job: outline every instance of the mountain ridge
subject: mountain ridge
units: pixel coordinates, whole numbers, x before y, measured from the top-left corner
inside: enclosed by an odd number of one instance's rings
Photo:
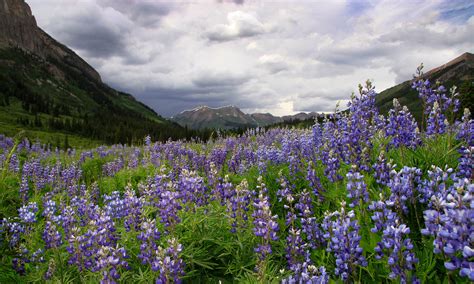
[[[55,136],[69,134],[109,143],[131,143],[142,139],[149,134],[155,140],[161,140],[186,138],[196,134],[158,115],[154,110],[137,100],[131,95],[114,89],[103,82],[99,73],[75,52],[59,42],[37,26],[36,20],[28,4],[23,0],[0,0],[0,115],[3,134],[12,136],[21,130],[27,130],[32,139],[37,135]]]
[[[191,128],[192,129],[217,128],[226,129],[255,127],[262,127],[274,124],[296,120],[304,120],[318,117],[319,114],[315,112],[307,113],[300,112],[294,115],[279,116],[275,116],[269,113],[252,113],[248,114],[243,112],[235,106],[212,107],[206,106],[198,106],[189,110],[185,110],[170,118],[182,126]]]
[[[257,113],[245,114],[235,106],[216,107],[198,106],[190,110],[185,110],[174,116],[171,119],[179,124],[193,129],[212,128],[243,128],[279,124],[291,121],[303,121],[318,117],[318,113],[314,112],[308,113],[301,112],[294,115],[280,116],[274,116],[269,113]],[[474,54],[466,52],[461,55],[451,60],[444,64],[434,68],[423,74],[422,77],[433,81],[438,80],[449,89],[453,85],[458,85],[461,95],[461,100],[463,107],[467,107],[471,109],[471,113],[474,113],[472,106],[474,102]],[[419,121],[421,118],[422,104],[417,92],[411,88],[412,79],[391,87],[379,93],[376,97],[376,105],[382,113],[387,113],[393,106],[393,99],[397,97],[402,105],[406,105]],[[234,119],[225,118],[233,115],[226,115],[225,111],[236,107],[241,114]]]
[[[473,114],[474,100],[474,54],[466,52],[444,64],[434,68],[422,74],[421,77],[430,80],[433,85],[438,81],[445,86],[448,90],[455,85],[460,95],[461,107],[469,108]],[[393,106],[393,99],[397,98],[402,105],[406,105],[418,121],[421,121],[423,108],[421,100],[418,95],[417,91],[411,88],[411,84],[417,78],[412,78],[389,88],[379,93],[376,97],[376,104],[381,113],[387,113]]]

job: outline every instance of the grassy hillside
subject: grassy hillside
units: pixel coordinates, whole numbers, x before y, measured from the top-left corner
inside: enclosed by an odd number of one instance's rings
[[[426,73],[424,77],[429,79],[433,84],[437,81],[440,81],[448,90],[454,85],[458,87],[457,91],[461,94],[460,100],[463,108],[465,107],[470,108],[472,114],[474,110],[474,64],[472,61],[471,55],[467,53],[467,60],[460,60],[453,64],[447,64],[443,66]],[[376,103],[380,111],[385,114],[393,107],[393,99],[396,98],[400,101],[401,105],[406,105],[417,120],[420,120],[422,115],[422,103],[416,91],[411,88],[412,81],[407,81],[383,91],[376,97]]]
[[[94,140],[109,143],[131,143],[149,134],[156,140],[166,140],[170,138],[184,138],[190,135],[187,130],[174,123],[167,121],[145,105],[135,100],[131,95],[117,91],[100,82],[77,71],[65,62],[60,62],[51,58],[46,60],[17,48],[0,49],[0,114],[2,126],[2,133],[13,135],[20,129],[28,130],[30,138],[35,138],[36,133],[49,133],[44,141],[55,140],[54,134],[68,135],[82,137],[88,140]]]

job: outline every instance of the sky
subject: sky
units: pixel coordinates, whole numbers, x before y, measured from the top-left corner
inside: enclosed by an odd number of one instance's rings
[[[275,1],[226,0],[178,1],[140,0],[26,0],[32,9],[39,26],[53,37],[73,50],[99,71],[104,82],[116,89],[130,93],[165,117],[202,105],[214,107],[233,105],[240,107],[244,112],[269,112],[275,115],[288,115],[303,111],[329,112],[334,110],[337,102],[344,106],[352,92],[356,92],[360,83],[371,80],[379,92],[398,83],[411,79],[418,65],[423,62],[425,71],[443,64],[466,52],[474,53],[474,2],[467,0],[394,1],[359,0]]]

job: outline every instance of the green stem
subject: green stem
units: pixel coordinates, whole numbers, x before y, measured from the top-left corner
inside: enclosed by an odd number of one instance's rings
[[[63,264],[61,255],[59,247],[58,249],[57,247],[56,252],[57,254],[60,273],[60,283],[63,284],[64,284],[64,277]]]

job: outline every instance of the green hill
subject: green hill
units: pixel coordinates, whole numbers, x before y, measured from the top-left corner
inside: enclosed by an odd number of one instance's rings
[[[57,145],[59,140],[64,140],[67,135],[80,145],[97,142],[114,143],[131,143],[141,139],[149,133],[155,140],[163,140],[189,137],[192,133],[175,123],[167,120],[129,94],[118,91],[103,83],[98,72],[71,50],[54,39],[38,27],[29,7],[23,0],[2,0],[0,7],[0,133],[12,136],[21,130],[26,130],[26,135],[32,139],[39,138]]]
[[[470,53],[464,53],[464,54],[449,62],[441,66],[427,72],[422,76],[429,79],[434,84],[437,80],[449,90],[454,84],[458,87],[457,91],[461,94],[461,101],[462,107],[470,108],[472,114],[474,111],[474,55]],[[381,92],[376,98],[376,103],[382,113],[386,113],[393,107],[393,99],[396,98],[400,101],[401,105],[406,105],[415,117],[420,120],[422,116],[422,103],[418,95],[417,91],[411,88],[413,80],[409,80]]]

